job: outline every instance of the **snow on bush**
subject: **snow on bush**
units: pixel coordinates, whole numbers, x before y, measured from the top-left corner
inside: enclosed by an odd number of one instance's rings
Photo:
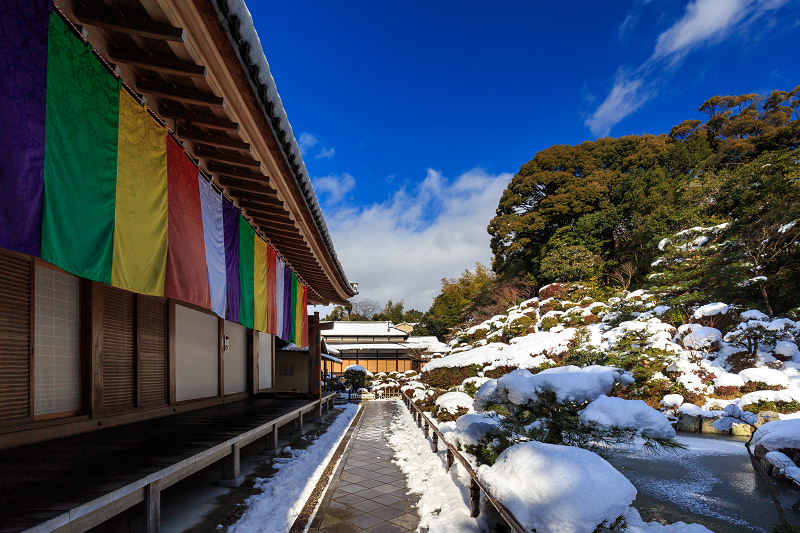
[[[451,414],[457,414],[459,409],[463,409],[472,410],[473,400],[468,394],[461,392],[448,392],[438,397],[435,402],[436,406],[441,410],[443,410]]]
[[[360,365],[356,364],[354,365],[350,365],[344,369],[344,372],[347,372],[348,370],[355,371],[363,372],[368,376],[373,376],[373,373],[369,371],[364,367]]]
[[[605,396],[600,396],[589,404],[580,414],[580,422],[585,425],[596,425],[600,430],[610,431],[616,429],[627,429],[641,436],[645,435],[654,438],[674,438],[676,434],[675,430],[665,416],[654,409],[641,400],[627,400],[620,398]]]
[[[760,382],[765,383],[768,385],[774,385],[788,387],[789,383],[787,375],[781,371],[769,368],[748,368],[738,373],[739,377],[741,377],[744,382]]]
[[[498,415],[471,413],[459,417],[456,421],[443,423],[439,425],[439,429],[442,433],[447,441],[458,446],[475,446],[479,444],[479,441],[489,430],[498,428]]]
[[[535,374],[523,369],[509,373],[496,380],[489,381],[482,386],[475,395],[475,405],[479,410],[486,409],[489,405],[510,403],[517,405],[524,405],[531,401],[536,402],[539,394],[547,391],[555,393],[557,402],[576,402],[581,403],[594,400],[602,395],[607,395],[615,384],[626,386],[635,382],[630,374],[617,368],[595,365],[582,368],[571,366],[551,368]]]
[[[606,461],[596,454],[576,447],[548,444],[534,441],[518,444],[504,451],[493,466],[480,466],[478,476],[492,494],[506,506],[526,528],[542,533],[591,533],[603,522],[612,523],[625,513],[636,496],[636,490],[627,479]]]
[[[775,346],[774,352],[776,356],[780,356],[785,359],[792,359],[798,352],[798,346],[794,342],[788,341],[778,341]]]
[[[708,348],[711,348],[722,340],[722,333],[717,328],[708,327],[693,323],[681,325],[678,329],[678,333],[682,338],[683,345],[688,349],[700,350]]]
[[[683,396],[679,394],[669,394],[664,396],[660,402],[661,405],[665,407],[678,407],[683,404],[684,400]]]
[[[693,318],[698,319],[708,316],[713,316],[721,314],[726,314],[729,309],[729,305],[719,302],[710,304],[704,305],[698,308],[693,314]]]

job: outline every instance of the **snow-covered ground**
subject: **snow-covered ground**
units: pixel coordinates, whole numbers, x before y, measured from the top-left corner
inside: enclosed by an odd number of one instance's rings
[[[272,477],[257,480],[256,485],[262,492],[249,498],[246,502],[248,508],[240,520],[228,529],[229,533],[272,533],[289,531],[321,476],[359,408],[357,404],[348,404],[342,407],[341,412],[325,432],[321,435],[307,448],[300,450],[284,449],[290,453],[290,457],[278,457],[273,460],[273,468],[278,470]]]

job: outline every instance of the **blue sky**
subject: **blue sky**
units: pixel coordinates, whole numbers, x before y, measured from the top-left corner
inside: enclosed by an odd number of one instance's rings
[[[507,182],[536,152],[554,144],[573,144],[607,135],[662,133],[686,118],[703,118],[696,109],[709,97],[720,94],[767,93],[774,89],[789,90],[800,83],[800,0],[641,0],[598,2],[251,2],[249,6],[272,72],[326,216],[339,255],[351,280],[360,282],[361,298],[404,300],[407,306],[427,310],[443,276],[453,277],[478,261],[490,263],[489,237],[485,230]]]

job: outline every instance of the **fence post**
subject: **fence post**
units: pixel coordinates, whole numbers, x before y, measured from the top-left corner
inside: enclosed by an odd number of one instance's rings
[[[470,496],[470,516],[474,518],[478,517],[480,512],[480,488],[477,482],[474,477],[470,477],[470,486],[469,490]]]
[[[417,413],[417,424],[418,428],[421,428],[422,426],[422,417],[421,413]]]
[[[438,434],[434,431],[432,438],[432,445],[433,451],[434,453],[438,452]]]
[[[424,435],[426,439],[429,438],[429,425],[428,421],[425,421],[424,426]]]
[[[454,456],[452,451],[448,445],[447,454],[447,471],[449,472],[454,460]]]

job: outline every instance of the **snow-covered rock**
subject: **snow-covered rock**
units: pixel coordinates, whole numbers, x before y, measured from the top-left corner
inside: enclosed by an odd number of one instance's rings
[[[726,372],[720,372],[720,374],[715,378],[714,383],[714,387],[726,387],[730,386],[739,387],[743,386],[745,382],[743,378],[737,374],[734,374]]]
[[[794,342],[788,341],[777,341],[774,351],[775,355],[781,357],[785,359],[791,359],[798,354],[798,346]]]
[[[599,428],[607,430],[616,429],[626,429],[633,430],[639,435],[654,437],[673,438],[676,434],[674,429],[666,417],[641,400],[630,400],[602,395],[591,402],[580,414],[580,421],[584,424],[596,424]]]
[[[683,345],[688,349],[693,349],[698,350],[708,348],[722,340],[722,333],[718,329],[693,323],[681,325],[678,329],[678,333],[682,338]]]
[[[781,449],[800,449],[800,419],[793,419],[789,420],[781,420],[770,422],[761,426],[754,434],[751,442],[752,446],[761,445],[770,451],[777,451]]]
[[[636,496],[636,490],[626,478],[597,454],[577,447],[554,445],[534,441],[515,445],[504,451],[493,466],[480,466],[478,476],[492,494],[508,508],[526,528],[542,533],[592,533],[598,525],[605,521],[611,523],[626,512]]]

